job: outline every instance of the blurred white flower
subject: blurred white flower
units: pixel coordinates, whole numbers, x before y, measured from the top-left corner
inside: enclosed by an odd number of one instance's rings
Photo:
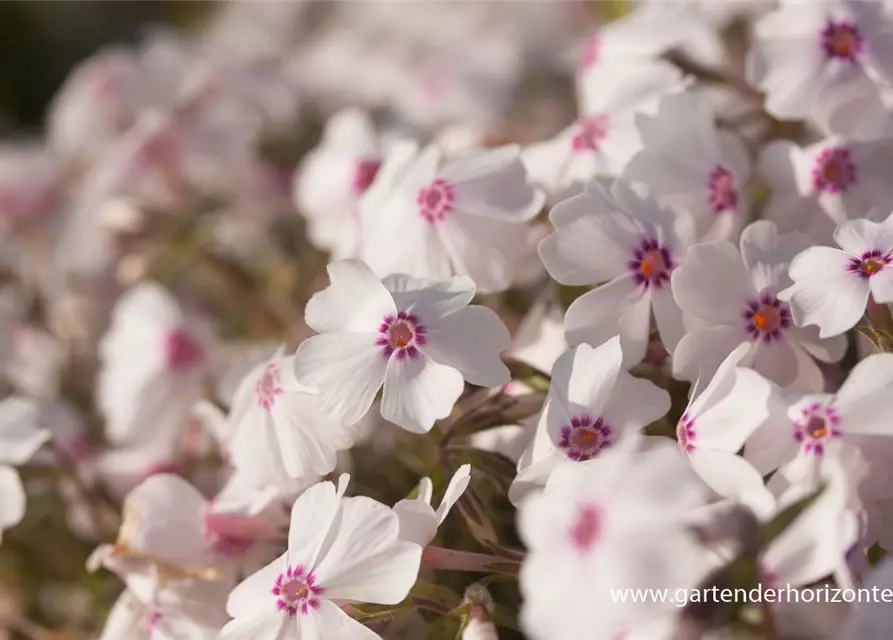
[[[331,482],[322,482],[310,488],[296,501],[292,510],[288,549],[284,554],[242,582],[230,593],[226,610],[234,619],[221,631],[220,640],[241,640],[248,637],[294,640],[303,637],[379,638],[345,613],[341,605],[352,601],[382,604],[397,604],[405,597],[416,580],[421,560],[421,546],[399,539],[399,517],[391,509],[367,497],[343,497],[349,477],[342,475],[337,489]]]
[[[471,466],[467,464],[462,466],[455,472],[446,489],[442,501],[435,511],[431,505],[433,486],[430,479],[426,477],[421,480],[418,486],[418,494],[416,498],[402,500],[394,505],[393,511],[397,513],[400,519],[400,539],[418,544],[423,547],[427,546],[434,538],[438,529],[452,508],[466,490],[471,478]]]
[[[554,469],[564,461],[584,461],[595,458],[666,414],[671,407],[668,393],[647,380],[633,377],[623,369],[624,358],[619,337],[615,337],[594,348],[587,344],[582,344],[566,352],[556,360],[552,370],[552,381],[533,440],[521,460],[518,473],[509,492],[509,499],[516,505],[532,490],[543,485]]]
[[[300,385],[294,377],[294,356],[284,356],[282,346],[272,358],[258,365],[245,376],[235,394],[229,417],[227,444],[225,451],[239,474],[258,487],[287,484],[291,480],[313,478],[324,475],[335,469],[337,452],[349,449],[357,437],[357,427],[344,425],[330,418],[321,410],[319,396],[314,389]]]
[[[498,356],[511,345],[508,333],[498,316],[488,308],[468,305],[476,292],[472,283],[466,276],[435,283],[403,275],[390,275],[382,281],[361,261],[345,260],[328,265],[331,286],[313,296],[306,306],[305,321],[320,334],[307,339],[298,347],[294,368],[299,383],[318,389],[322,409],[346,424],[355,424],[368,411],[378,390],[384,385],[381,414],[386,419],[416,434],[429,431],[436,420],[447,417],[464,388],[464,380],[482,386],[498,386],[509,381],[509,372]]]
[[[612,639],[621,630],[671,611],[673,605],[647,599],[618,603],[616,593],[621,589],[676,588],[695,585],[708,568],[704,555],[687,530],[694,509],[704,504],[704,488],[675,448],[661,448],[633,456],[622,446],[592,460],[578,464],[563,464],[551,476],[543,492],[522,503],[519,514],[519,531],[529,551],[521,571],[520,584],[524,602],[520,617],[525,631],[534,640],[575,640],[581,637]]]
[[[832,137],[802,148],[789,141],[780,140],[771,142],[761,149],[759,163],[760,175],[772,191],[763,216],[776,223],[782,232],[797,230],[806,234],[817,244],[830,244],[835,227],[849,220],[866,217],[875,218],[893,210],[893,191],[886,168],[893,162],[893,146],[883,141],[856,142],[836,137]]]
[[[567,310],[564,325],[568,343],[601,344],[619,331],[628,365],[634,364],[644,357],[649,340],[652,312],[664,343],[671,351],[683,334],[682,315],[669,287],[671,273],[684,261],[689,246],[694,240],[689,216],[662,207],[649,195],[637,191],[624,180],[609,181],[597,180],[587,185],[585,192],[560,203],[550,211],[550,220],[557,231],[540,243],[539,253],[549,274],[560,283],[570,285],[602,285],[578,297]]]
[[[371,118],[365,112],[355,109],[346,109],[331,116],[327,122],[319,145],[304,157],[294,176],[294,202],[308,222],[308,236],[315,245],[330,252],[333,260],[359,257],[361,236],[359,204],[361,197],[372,183],[382,163],[384,150]]]
[[[406,273],[416,277],[442,280],[454,275],[469,275],[480,292],[502,291],[512,285],[525,252],[526,222],[538,214],[543,204],[542,194],[527,184],[525,171],[516,146],[471,151],[444,162],[437,147],[431,146],[416,154],[408,145],[392,151],[361,203],[362,257],[381,276],[397,273]]]
[[[733,133],[715,128],[713,113],[706,101],[689,93],[664,96],[655,115],[639,114],[635,120],[644,147],[630,161],[624,173],[625,179],[643,181],[661,203],[687,212],[694,217],[698,237],[711,240],[728,238],[744,226],[749,208],[746,188],[750,175],[750,163],[743,145]]]
[[[893,449],[893,430],[887,417],[893,408],[893,354],[875,354],[867,357],[855,366],[840,389],[835,394],[815,394],[798,392],[790,389],[776,389],[769,404],[770,412],[766,420],[747,441],[744,452],[745,459],[752,463],[763,476],[786,465],[785,474],[793,484],[814,484],[825,458],[843,459],[855,448],[869,461],[881,457],[885,467]]]
[[[847,346],[844,337],[821,339],[813,328],[794,326],[797,317],[780,293],[791,282],[786,272],[795,256],[810,245],[808,239],[798,232],[779,234],[775,225],[766,221],[758,221],[748,226],[741,235],[739,252],[728,240],[697,245],[689,251],[686,263],[676,270],[672,278],[672,291],[686,319],[688,331],[678,344],[673,354],[673,374],[686,380],[709,379],[725,357],[745,339],[754,345],[745,362],[766,377],[782,385],[791,385],[805,390],[820,391],[824,389],[824,378],[814,359],[834,363],[843,357]]]
[[[767,94],[766,109],[780,119],[816,118],[833,132],[846,135],[875,136],[885,128],[889,115],[880,98],[882,86],[893,81],[893,22],[883,2],[851,0],[825,0],[816,2],[782,2],[777,10],[759,20],[754,26],[754,44],[749,53],[748,72],[750,81]],[[842,103],[856,101],[857,108],[837,109]]]
[[[750,463],[737,455],[747,439],[769,416],[768,402],[773,386],[755,371],[738,366],[753,347],[744,341],[726,357],[709,381],[700,379],[693,390],[691,398],[676,427],[676,438],[679,449],[686,454],[697,474],[719,495],[749,507],[759,516],[765,517],[774,507],[774,500],[764,485],[762,477]]]
[[[870,299],[882,304],[893,303],[893,269],[889,266],[893,259],[893,212],[882,222],[875,222],[865,219],[852,220],[841,225],[834,231],[834,240],[840,249],[819,246],[806,249],[797,255],[790,264],[789,275],[793,284],[779,293],[777,298],[788,303],[793,320],[798,326],[815,325],[819,327],[819,337],[826,338],[840,335],[854,327],[862,316]]]
[[[9,528],[20,522],[25,513],[26,496],[21,480],[14,466],[22,465],[29,461],[35,454],[51,437],[50,432],[38,426],[39,410],[37,403],[20,396],[12,396],[0,401],[0,539],[4,530]]]
[[[207,326],[196,318],[184,314],[173,297],[158,284],[147,282],[136,286],[120,297],[113,310],[110,325],[99,346],[101,367],[97,383],[97,403],[106,420],[106,434],[113,443],[130,444],[151,439],[160,431],[179,433],[187,425],[192,407],[202,394],[202,381],[210,361],[213,340]]]

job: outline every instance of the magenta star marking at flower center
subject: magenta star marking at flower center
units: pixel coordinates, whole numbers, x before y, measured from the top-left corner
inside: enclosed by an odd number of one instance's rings
[[[749,300],[743,312],[745,330],[754,341],[759,340],[768,343],[781,338],[783,332],[792,326],[792,318],[788,304],[781,301],[775,296],[764,291],[758,299]]]
[[[176,372],[184,372],[190,370],[202,360],[202,349],[194,338],[187,332],[183,330],[175,330],[168,333],[165,338],[164,349],[164,358],[168,370]]]
[[[396,316],[390,315],[384,318],[379,328],[380,336],[375,343],[382,347],[382,353],[387,358],[396,353],[398,360],[402,360],[408,357],[415,358],[419,355],[418,346],[424,346],[427,341],[427,329],[420,323],[420,319],[414,314],[401,311]]]
[[[585,552],[590,550],[598,540],[601,529],[601,513],[599,509],[592,505],[583,505],[579,509],[576,519],[570,529],[570,534],[571,542],[577,550]]]
[[[578,130],[572,140],[572,147],[575,152],[579,152],[598,151],[602,143],[607,136],[609,119],[607,115],[596,115],[580,119],[578,123]]]
[[[818,456],[823,455],[826,446],[831,440],[841,438],[842,434],[839,427],[841,421],[839,416],[833,407],[817,402],[801,409],[801,414],[793,423],[795,440],[803,444],[803,453],[808,454],[813,453]]]
[[[821,32],[821,47],[828,58],[855,62],[863,51],[864,41],[856,24],[847,21],[835,22],[829,20]]]
[[[694,426],[695,421],[693,416],[689,415],[688,413],[684,413],[681,417],[677,424],[676,431],[676,436],[678,445],[682,451],[689,453],[695,450],[696,447],[694,443],[696,436],[696,432]]]
[[[848,265],[848,271],[855,273],[864,279],[868,279],[886,268],[893,260],[893,256],[889,253],[884,254],[881,250],[874,250],[864,253],[858,258],[851,258]]]
[[[304,568],[299,565],[294,567],[289,566],[286,572],[279,574],[271,591],[273,595],[277,597],[276,608],[290,617],[294,617],[299,613],[306,616],[311,610],[319,609],[320,601],[317,596],[324,594],[324,589],[317,585],[313,572],[306,574]]]
[[[256,383],[256,391],[259,405],[268,410],[274,405],[276,396],[281,395],[284,391],[281,385],[281,372],[279,368],[275,363],[271,363],[265,368],[263,373]]]
[[[635,281],[645,289],[652,287],[659,289],[670,280],[670,273],[675,266],[669,249],[659,244],[657,240],[647,238],[642,240],[640,247],[633,252],[633,259],[628,262],[628,268],[632,271]]]
[[[444,179],[437,179],[431,185],[420,190],[417,197],[417,201],[421,217],[431,224],[445,219],[446,214],[452,212],[455,198],[455,190],[453,185]]]
[[[583,461],[588,460],[596,456],[601,451],[611,445],[612,430],[601,417],[594,419],[588,415],[572,417],[570,425],[566,425],[561,428],[558,446],[570,460]]]
[[[816,160],[812,173],[813,185],[815,190],[834,194],[846,192],[856,181],[856,168],[853,162],[850,150],[842,147],[831,147],[823,150]]]
[[[357,161],[354,171],[352,187],[356,194],[362,194],[367,190],[374,180],[381,166],[381,160],[365,158]]]
[[[738,199],[738,192],[736,186],[734,175],[727,169],[721,165],[716,165],[710,174],[708,185],[709,195],[708,197],[709,205],[714,214],[718,214],[737,209]]]

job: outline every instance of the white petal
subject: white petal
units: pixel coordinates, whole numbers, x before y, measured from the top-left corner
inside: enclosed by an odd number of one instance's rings
[[[469,304],[475,296],[475,284],[468,276],[456,276],[444,281],[436,282],[403,274],[392,274],[381,280],[392,295],[398,310],[406,310],[412,306],[412,312],[426,320],[436,320]]]
[[[595,348],[587,344],[582,344],[566,352],[556,360],[552,373],[552,385],[549,393],[563,409],[566,418],[585,413],[601,414],[605,405],[612,394],[614,386],[623,364],[623,356],[619,337],[615,336]]]
[[[433,426],[435,421],[449,416],[464,387],[464,381],[461,373],[452,367],[439,364],[424,356],[402,360],[392,357],[388,363],[387,367],[381,406],[382,417],[414,433],[427,433]]]
[[[869,285],[872,296],[875,301],[881,303],[893,303],[893,269],[886,267],[879,272],[874,274],[869,280]]]
[[[774,511],[775,501],[763,483],[762,477],[750,464],[737,455],[718,451],[696,450],[689,455],[693,467],[698,474],[717,494],[750,507],[759,518],[767,518]]]
[[[794,322],[798,325],[818,325],[820,338],[826,338],[844,333],[853,327],[864,313],[869,293],[869,283],[857,275],[847,271],[850,256],[845,252],[825,247],[813,247],[801,253],[792,261],[789,272],[795,284],[778,294],[779,298],[789,303]]]
[[[388,360],[383,354],[381,347],[375,344],[380,334],[372,333],[357,334],[322,334],[304,340],[298,348],[294,363],[294,371],[299,383],[318,389],[324,410],[344,424],[354,424],[367,413],[384,379]]]
[[[26,495],[18,474],[11,466],[0,465],[0,537],[4,530],[18,523],[24,517],[26,505]]]
[[[893,353],[871,354],[855,366],[837,394],[836,404],[847,432],[869,435],[874,434],[885,435],[893,433],[893,427],[888,418],[893,405]]]
[[[33,401],[19,396],[11,396],[0,402],[0,462],[16,465],[20,465],[30,460],[40,447],[50,439],[51,435],[49,431],[39,428],[38,423],[39,406]]]
[[[509,372],[499,356],[511,346],[511,339],[503,322],[493,310],[480,306],[469,306],[451,313],[427,328],[427,342],[420,350],[435,361],[458,370],[467,381],[480,386],[491,387],[507,383],[510,378]]]
[[[878,249],[885,253],[893,249],[893,214],[884,222],[876,222],[866,219],[858,219],[847,222],[839,227],[834,234],[835,242],[846,252],[858,256],[867,251]]]
[[[684,263],[674,270],[671,279],[673,293],[684,314],[705,320],[711,324],[737,324],[741,322],[741,314],[747,300],[755,297],[756,293],[747,270],[737,249],[727,241],[702,243],[689,249]]]
[[[322,600],[319,608],[300,618],[301,632],[300,640],[327,640],[331,639],[358,640],[381,640],[381,636],[351,617],[335,604],[327,600]]]
[[[437,509],[436,514],[438,525],[442,523],[452,508],[466,490],[470,482],[471,476],[471,465],[465,464],[460,467],[454,474],[449,483],[445,491],[443,499]]]
[[[740,251],[746,267],[750,272],[756,289],[760,291],[768,287],[774,287],[774,291],[788,286],[790,282],[787,272],[788,265],[796,255],[811,245],[809,238],[798,231],[780,234],[776,224],[767,220],[759,220],[748,225],[742,232],[739,242]]]
[[[782,386],[786,386],[790,384],[796,379],[798,371],[798,362],[791,342],[784,338],[770,343],[755,342],[752,355],[752,366],[763,375]]]
[[[343,493],[346,488],[346,484],[337,488],[330,482],[320,482],[306,490],[297,500],[292,507],[290,520],[288,557],[290,562],[303,563],[307,566],[314,566],[321,553],[325,553],[327,541],[330,537],[330,531],[339,513]]]
[[[695,417],[694,430],[697,435],[694,444],[696,448],[723,451],[727,453],[735,453],[743,446],[745,441],[769,415],[768,402],[772,388],[768,381],[755,371],[739,367],[732,371],[732,385],[725,396],[716,400],[703,413]]]
[[[624,434],[629,431],[641,429],[662,417],[669,411],[671,403],[669,394],[648,380],[636,378],[621,370],[617,376],[611,395],[604,407],[603,412],[604,417],[615,433]]]
[[[358,260],[342,260],[328,265],[327,269],[331,283],[329,287],[314,294],[308,302],[305,311],[305,320],[308,326],[320,333],[337,332],[357,333],[375,331],[385,317],[394,314],[397,310],[392,297],[379,279],[366,264]]]
[[[296,633],[283,634],[287,625],[292,625],[296,623],[276,610],[274,597],[269,592],[273,583],[271,582],[265,594],[268,604],[267,608],[258,607],[241,615],[224,626],[219,635],[219,640],[294,640],[298,637]]]
[[[639,243],[638,231],[629,215],[603,207],[610,206],[594,193],[586,192],[556,205],[550,214],[550,218],[557,231],[540,242],[538,252],[546,269],[555,280],[567,285],[589,285],[611,280],[627,273],[627,265]],[[599,247],[597,252],[592,247]]]
[[[277,577],[288,568],[287,552],[276,559],[238,584],[229,595],[226,607],[227,613],[231,616],[238,619],[253,618],[258,625],[263,624],[258,616],[259,612],[282,619],[281,614],[275,609],[275,598],[271,593]],[[240,636],[232,636],[234,640]]]
[[[398,516],[400,521],[400,529],[399,538],[404,541],[415,543],[425,548],[435,537],[438,525],[438,519],[430,505],[419,499],[404,499],[394,505],[393,510]]]
[[[673,375],[677,378],[690,381],[701,380],[706,384],[714,375],[724,360],[740,345],[749,340],[743,330],[736,326],[720,325],[692,331],[684,336],[677,345],[672,357]]]
[[[661,341],[667,350],[672,353],[685,333],[682,312],[675,300],[670,287],[663,287],[651,292],[651,302],[654,318],[660,335]]]
[[[314,570],[319,584],[326,589],[326,598],[383,604],[396,604],[405,598],[417,577],[421,559],[421,546],[399,540],[399,517],[387,507],[369,498],[361,496],[344,499],[337,530],[329,549]]]

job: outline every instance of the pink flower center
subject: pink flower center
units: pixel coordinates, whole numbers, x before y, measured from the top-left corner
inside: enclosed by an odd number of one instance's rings
[[[710,174],[708,184],[708,190],[709,194],[708,199],[709,205],[714,214],[718,214],[735,210],[738,204],[738,192],[736,186],[734,175],[727,169],[720,165],[716,165]]]
[[[300,565],[293,567],[289,566],[286,572],[279,574],[271,591],[273,595],[277,597],[276,605],[278,610],[289,617],[295,617],[298,613],[305,615],[320,607],[320,601],[318,597],[324,593],[324,589],[317,585],[313,572],[305,574],[304,568]]]
[[[583,505],[579,509],[575,520],[570,529],[570,534],[571,542],[578,551],[589,552],[598,540],[601,530],[602,517],[600,509],[592,505]]]
[[[817,456],[823,455],[826,447],[830,441],[841,438],[843,434],[839,429],[840,418],[833,407],[819,402],[815,402],[801,409],[800,416],[793,421],[794,431],[794,438],[803,445],[803,454],[813,453]]]
[[[659,244],[657,240],[646,238],[641,241],[640,246],[634,250],[632,259],[626,264],[631,272],[636,282],[645,289],[652,287],[659,289],[665,284],[669,282],[671,271],[675,266],[668,248]]]
[[[689,453],[696,449],[694,442],[696,438],[696,432],[694,426],[695,422],[694,417],[689,415],[688,413],[684,413],[677,424],[676,431],[677,444],[682,451]]]
[[[445,219],[446,214],[452,212],[455,198],[455,189],[453,184],[441,179],[437,179],[431,185],[420,190],[417,196],[417,201],[421,217],[431,224]]]
[[[842,147],[832,147],[823,150],[818,157],[812,172],[814,190],[835,194],[846,192],[856,181],[856,168],[852,160],[850,151]]]
[[[166,335],[164,341],[164,353],[165,365],[169,371],[180,373],[190,371],[202,360],[203,354],[202,349],[194,338],[184,330],[173,330]]]
[[[828,58],[851,61],[856,61],[863,50],[864,41],[856,24],[852,22],[836,22],[828,20],[821,34],[821,46]]]
[[[781,338],[783,332],[792,326],[792,318],[788,304],[781,301],[775,296],[768,292],[763,292],[759,298],[748,301],[742,314],[745,330],[752,340],[761,340],[768,343]]]
[[[277,364],[272,363],[267,365],[256,384],[256,392],[259,405],[267,410],[271,409],[275,402],[276,396],[282,394],[284,390],[281,386],[281,371]]]
[[[370,186],[374,180],[381,166],[381,160],[370,158],[364,158],[357,161],[354,171],[354,175],[352,187],[354,192],[358,195],[363,194]]]
[[[893,256],[889,253],[885,253],[880,250],[873,250],[863,253],[859,258],[854,257],[850,259],[847,268],[849,272],[857,274],[861,279],[868,279],[885,269],[893,260]]]
[[[416,358],[419,354],[418,346],[424,346],[427,342],[427,329],[421,323],[419,318],[414,314],[401,311],[396,316],[390,315],[384,318],[379,328],[379,337],[375,343],[382,348],[382,353],[387,359],[394,353],[400,361],[407,357]]]
[[[575,152],[583,152],[598,151],[608,134],[609,120],[608,115],[597,115],[583,118],[578,121],[578,128],[572,140],[572,147]]]
[[[571,424],[562,426],[559,432],[558,448],[564,451],[565,455],[571,460],[582,461],[588,460],[596,456],[604,449],[610,446],[612,442],[612,430],[599,416],[596,420],[590,415],[572,416]]]

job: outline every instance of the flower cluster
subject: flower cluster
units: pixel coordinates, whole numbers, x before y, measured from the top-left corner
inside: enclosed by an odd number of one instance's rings
[[[825,617],[784,604],[678,606],[663,598],[616,598],[620,591],[833,584],[848,588],[892,581],[872,568],[893,546],[893,314],[893,6],[880,0],[641,2],[612,17],[583,3],[398,5],[345,3],[314,15],[302,5],[239,3],[222,11],[201,35],[156,34],[138,48],[104,51],[77,68],[51,106],[45,139],[0,153],[0,204],[9,281],[0,290],[1,375],[9,393],[0,406],[0,552],[43,544],[43,533],[90,542],[87,569],[124,588],[108,614],[79,617],[86,637],[185,640],[337,640],[523,637],[537,640],[794,637],[866,639],[872,611],[835,608]]]

